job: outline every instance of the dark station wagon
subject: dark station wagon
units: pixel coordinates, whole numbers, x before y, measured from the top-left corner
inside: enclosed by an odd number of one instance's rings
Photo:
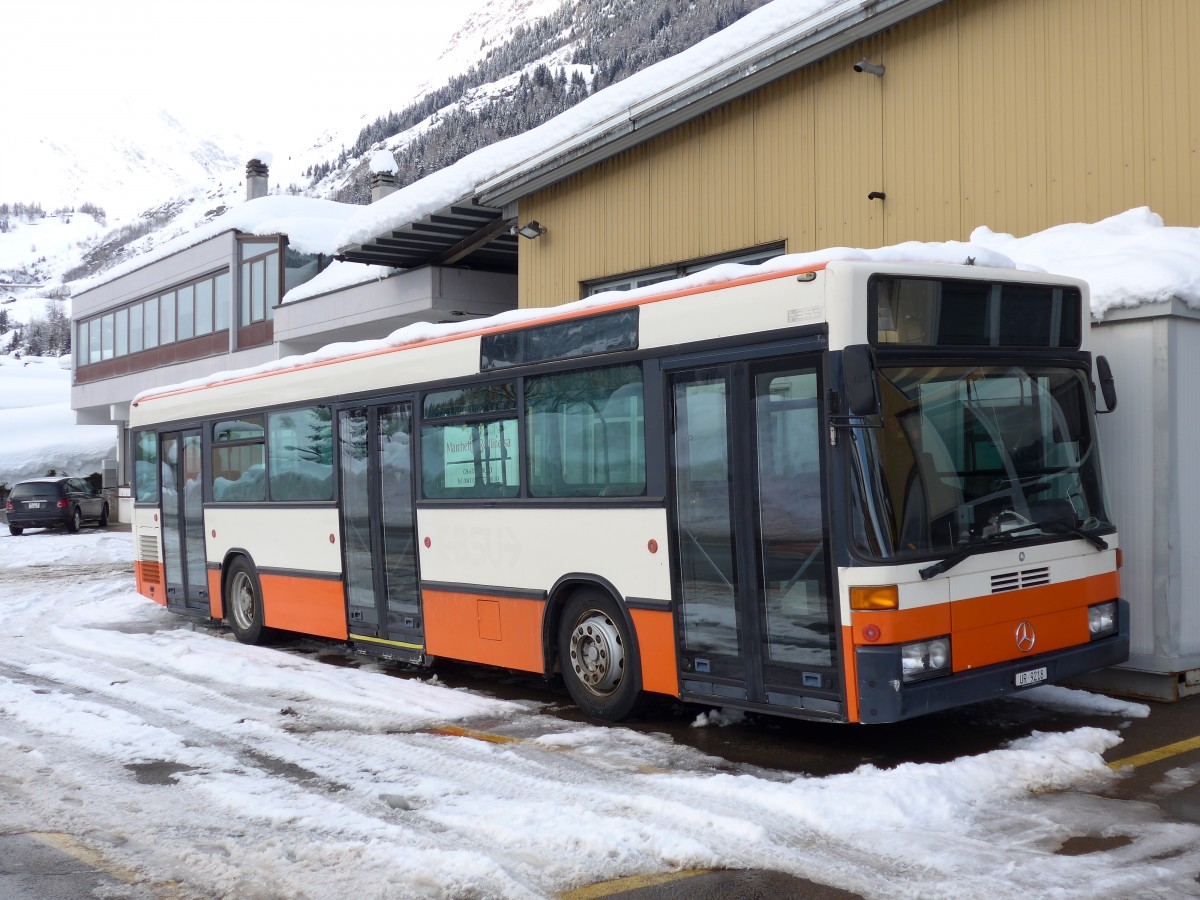
[[[67,477],[47,477],[20,482],[14,486],[6,501],[6,512],[10,533],[15,536],[20,535],[25,528],[52,528],[64,526],[72,533],[77,532],[84,523],[94,523],[101,528],[108,527],[109,505],[105,495],[94,490],[89,482],[83,479]]]

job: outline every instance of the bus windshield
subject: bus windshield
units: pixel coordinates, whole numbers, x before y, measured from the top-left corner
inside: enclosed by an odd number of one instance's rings
[[[862,513],[855,528],[855,544],[865,556],[880,559],[923,557],[966,550],[999,537],[1081,536],[1095,542],[1096,534],[1112,530],[1105,503],[1085,373],[1074,368],[1006,365],[954,366],[942,365],[883,366],[878,370],[883,427],[853,429],[856,501]]]

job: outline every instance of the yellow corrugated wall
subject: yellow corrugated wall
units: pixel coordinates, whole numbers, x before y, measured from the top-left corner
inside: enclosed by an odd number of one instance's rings
[[[779,241],[795,252],[836,245],[875,246],[907,240],[965,240],[978,224],[1021,235],[1070,221],[1092,221],[1146,204],[1171,224],[1200,225],[1200,21],[1200,0],[951,0],[938,7],[519,202],[522,217],[546,224],[546,237],[521,243],[519,293],[521,306],[549,306],[579,298],[581,282]],[[883,78],[853,72],[853,63],[864,56],[887,67]],[[867,200],[870,191],[885,192],[886,200]]]

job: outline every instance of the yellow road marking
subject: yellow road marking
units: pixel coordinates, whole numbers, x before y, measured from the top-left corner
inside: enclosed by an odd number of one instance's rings
[[[619,893],[672,882],[711,872],[708,868],[666,873],[631,876],[591,885],[559,894],[560,900],[596,900]]]
[[[126,883],[131,883],[138,877],[136,873],[126,868],[108,863],[99,853],[84,845],[70,835],[54,832],[28,832],[28,836],[76,859],[92,868],[110,875]]]
[[[447,726],[431,730],[431,733],[449,736],[466,737],[482,741],[499,744],[517,743],[522,742],[520,738],[479,731],[455,726]]]
[[[1127,767],[1138,767],[1152,763],[1196,749],[1200,749],[1200,735],[1153,750],[1108,763],[1109,767],[1115,770]]]

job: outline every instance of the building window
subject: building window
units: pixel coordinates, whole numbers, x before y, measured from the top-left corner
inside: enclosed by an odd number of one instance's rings
[[[166,345],[174,342],[176,338],[176,293],[172,291],[164,294],[159,298],[160,306],[159,310],[160,318],[160,345]]]
[[[673,265],[584,282],[582,286],[582,296],[586,297],[610,291],[626,291],[645,287],[702,271],[721,264],[730,263],[746,265],[758,265],[785,252],[785,245],[780,242],[739,251],[690,261]]]
[[[213,281],[209,279],[200,282],[195,285],[195,336],[203,336],[213,332]]]
[[[146,300],[143,306],[144,318],[144,346],[146,350],[158,347],[159,321],[159,299],[155,297]]]
[[[177,340],[182,341],[191,339],[195,333],[195,293],[194,286],[188,285],[179,289],[177,293],[177,313],[178,317],[177,334]]]
[[[125,308],[117,311],[115,315],[115,355],[119,357],[127,355],[129,351],[129,309]]]
[[[214,331],[221,331],[229,329],[230,317],[230,275],[227,271],[219,274],[213,280],[214,316]]]
[[[270,241],[243,241],[240,246],[241,259],[240,268],[241,299],[240,304],[239,326],[245,326],[273,318],[280,296],[280,243],[278,239]]]
[[[159,346],[209,335],[229,328],[230,274],[226,271],[178,287],[159,296],[141,300],[131,305],[78,322],[77,365],[83,366],[152,349]],[[278,284],[272,295],[263,284],[263,302],[278,301]],[[92,353],[92,341],[96,341],[96,354]]]
[[[143,305],[139,303],[130,307],[129,314],[129,329],[130,353],[137,353],[143,351]]]

